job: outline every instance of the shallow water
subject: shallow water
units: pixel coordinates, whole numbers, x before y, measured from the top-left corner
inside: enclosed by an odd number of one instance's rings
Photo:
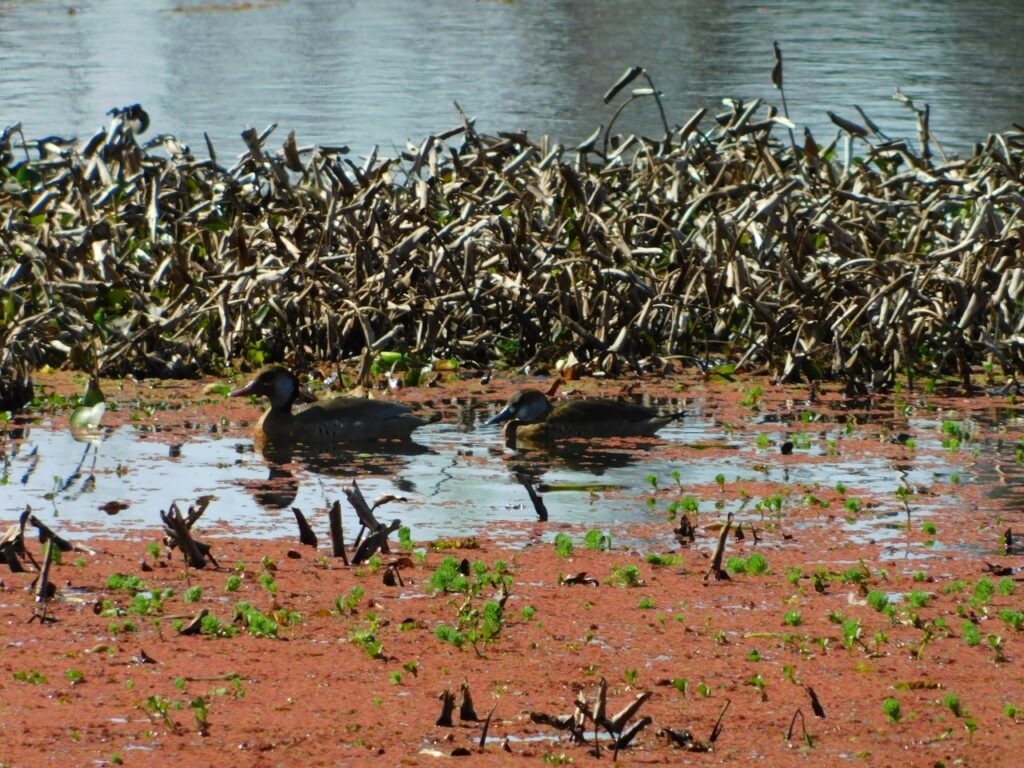
[[[852,106],[858,103],[881,128],[895,137],[917,137],[914,115],[890,98],[896,88],[932,106],[932,128],[949,147],[962,151],[991,132],[1024,121],[1024,57],[1020,56],[1024,17],[1016,0],[935,3],[849,2],[648,0],[519,1],[461,0],[303,0],[239,3],[174,0],[0,0],[0,123],[22,122],[29,137],[88,135],[104,124],[107,109],[140,101],[154,118],[150,134],[173,133],[205,158],[204,131],[224,157],[242,152],[239,134],[248,124],[260,129],[274,121],[282,127],[272,146],[295,129],[299,143],[347,144],[359,155],[378,143],[386,153],[458,124],[454,101],[486,131],[527,129],[534,138],[545,133],[564,143],[577,143],[611,118],[615,108],[602,105],[602,95],[629,65],[645,65],[664,94],[670,124],[682,124],[701,106],[717,108],[723,97],[779,99],[771,84],[772,40],[779,40],[785,54],[785,86],[790,114],[800,129],[808,125],[823,144],[836,132],[825,113],[827,109],[860,121]],[[658,135],[660,123],[653,102],[629,109],[619,124],[623,130]],[[235,6],[248,10],[209,10]]]
[[[839,525],[852,539],[888,542],[908,556],[925,556],[942,549],[906,543],[904,508],[893,492],[903,484],[915,491],[910,500],[916,527],[938,504],[950,505],[949,492],[933,493],[934,486],[983,484],[989,497],[1013,495],[1023,477],[1015,458],[1017,434],[1004,434],[991,424],[986,435],[955,452],[942,447],[941,420],[909,417],[905,424],[918,446],[896,457],[875,437],[883,425],[868,419],[849,431],[841,421],[752,418],[749,427],[739,428],[712,403],[698,398],[688,402],[686,418],[663,429],[657,439],[573,446],[551,455],[535,451],[516,453],[505,448],[498,428],[482,426],[491,412],[468,400],[456,405],[455,417],[417,429],[412,446],[385,445],[318,456],[266,457],[255,450],[246,428],[192,422],[160,429],[129,424],[82,438],[44,418],[3,438],[3,483],[0,487],[0,519],[14,520],[26,505],[62,530],[109,537],[142,532],[149,537],[159,528],[159,512],[175,502],[183,510],[203,494],[215,496],[202,519],[203,530],[263,537],[295,536],[296,527],[291,507],[302,509],[323,541],[327,538],[326,507],[341,499],[349,538],[355,519],[342,491],[355,478],[368,500],[391,493],[406,498],[380,507],[381,520],[402,519],[417,541],[487,532],[521,539],[539,519],[522,483],[529,482],[541,492],[549,522],[537,532],[548,538],[564,524],[606,531],[617,541],[629,540],[632,524],[668,520],[669,505],[690,496],[698,502],[698,525],[710,524],[732,511],[740,522],[763,529],[775,525],[796,530],[808,525]],[[758,494],[783,494],[783,517],[760,507]],[[813,509],[808,498],[831,494],[840,482],[847,489],[826,508]],[[646,543],[650,549],[672,549],[671,526],[666,522],[663,541]],[[794,437],[798,446],[792,456],[780,461],[779,445]],[[862,500],[864,509],[854,514],[843,508],[846,497]],[[113,517],[101,508],[111,500],[128,504]],[[678,407],[662,402],[665,412]]]

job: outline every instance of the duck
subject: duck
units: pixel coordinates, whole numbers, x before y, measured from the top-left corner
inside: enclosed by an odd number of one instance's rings
[[[513,447],[517,441],[543,443],[568,438],[583,438],[629,436],[652,436],[665,425],[682,417],[684,412],[661,416],[655,409],[623,401],[592,398],[564,401],[554,406],[544,393],[535,389],[524,389],[513,395],[503,410],[487,420],[486,425],[508,422],[505,431],[506,441]]]
[[[324,400],[316,400],[303,392],[298,379],[290,370],[279,366],[267,366],[260,370],[248,384],[229,393],[232,398],[253,395],[268,397],[271,405],[256,424],[255,435],[257,444],[289,445],[300,444],[317,447],[329,447],[336,444],[380,440],[410,440],[413,430],[430,422],[413,414],[408,406],[395,402],[343,396]],[[298,399],[309,403],[293,411],[293,406]]]

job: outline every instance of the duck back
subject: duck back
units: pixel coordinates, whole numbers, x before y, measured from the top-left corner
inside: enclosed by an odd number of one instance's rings
[[[257,426],[257,431],[265,441],[299,443],[321,447],[331,446],[339,443],[381,440],[409,440],[413,430],[429,422],[414,415],[406,405],[392,402],[348,397],[337,397],[307,405],[291,413],[281,413],[271,409],[266,412]]]

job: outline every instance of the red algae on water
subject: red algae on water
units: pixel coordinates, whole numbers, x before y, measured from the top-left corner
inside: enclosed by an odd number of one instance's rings
[[[776,446],[749,452],[750,461],[795,469],[807,461],[825,464],[853,454],[875,456],[885,468],[921,464],[930,439],[937,451],[964,450],[964,478],[937,480],[895,496],[898,473],[856,488],[732,479],[680,491],[662,478],[649,492],[662,512],[683,495],[702,501],[696,516],[685,506],[600,535],[556,521],[521,524],[515,535],[499,540],[476,531],[449,541],[410,541],[355,567],[333,556],[325,533],[317,549],[289,539],[260,540],[229,529],[198,533],[222,567],[186,568],[179,552],[167,552],[159,526],[128,539],[86,537],[53,524],[58,533],[90,550],[63,552],[48,574],[57,591],[46,608],[52,622],[29,621],[38,609],[32,563],[20,574],[3,568],[0,595],[0,765],[70,764],[325,765],[432,765],[465,754],[474,765],[613,764],[612,738],[589,717],[603,688],[608,718],[645,695],[628,725],[651,719],[615,757],[618,765],[743,764],[759,758],[771,765],[1009,765],[1024,743],[1020,555],[1013,532],[1022,529],[1019,506],[995,498],[985,462],[1009,469],[1014,453],[970,455],[970,447],[941,445],[943,415],[973,424],[975,444],[985,429],[1014,445],[1016,426],[977,416],[1004,404],[934,398],[928,436],[920,419],[908,429],[898,404],[882,420],[857,422],[832,453],[801,451],[799,441],[824,431],[823,422],[795,419],[785,427],[797,450],[784,457]],[[746,383],[716,389],[692,380],[683,395],[755,442],[765,415],[804,410],[796,393],[764,385],[755,420]],[[704,578],[724,515],[707,503],[720,498],[735,512],[744,538],[730,531],[723,559],[728,579]],[[154,420],[224,417],[243,435],[245,407],[224,403],[153,412]],[[577,711],[586,711],[581,742],[553,724]],[[673,533],[682,514],[691,514],[696,541],[680,542]],[[732,449],[665,447],[690,459]],[[455,697],[450,725],[438,725],[445,691]],[[853,522],[876,514],[886,524],[862,532]],[[460,718],[464,684],[478,720]],[[194,635],[180,632],[203,610],[207,613]],[[344,508],[348,542],[356,531],[354,513]],[[41,563],[39,542],[30,534],[26,551]],[[476,393],[498,403],[509,389]]]

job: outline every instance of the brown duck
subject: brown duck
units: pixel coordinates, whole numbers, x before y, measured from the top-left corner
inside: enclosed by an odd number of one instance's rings
[[[489,425],[507,421],[506,438],[513,445],[517,442],[544,443],[566,438],[584,438],[626,436],[651,436],[668,423],[682,417],[683,413],[660,415],[656,410],[635,404],[621,401],[591,398],[565,401],[553,406],[544,393],[533,389],[524,389],[512,396],[505,408],[485,423]]]
[[[257,423],[255,431],[256,442],[260,444],[268,442],[277,445],[298,443],[320,447],[327,447],[341,443],[381,440],[409,440],[412,430],[429,422],[412,414],[408,407],[400,403],[352,397],[338,397],[314,402],[300,407],[293,412],[293,406],[300,397],[300,384],[295,375],[286,368],[271,366],[261,370],[249,384],[230,393],[232,397],[251,395],[265,396],[270,400],[270,406]]]

